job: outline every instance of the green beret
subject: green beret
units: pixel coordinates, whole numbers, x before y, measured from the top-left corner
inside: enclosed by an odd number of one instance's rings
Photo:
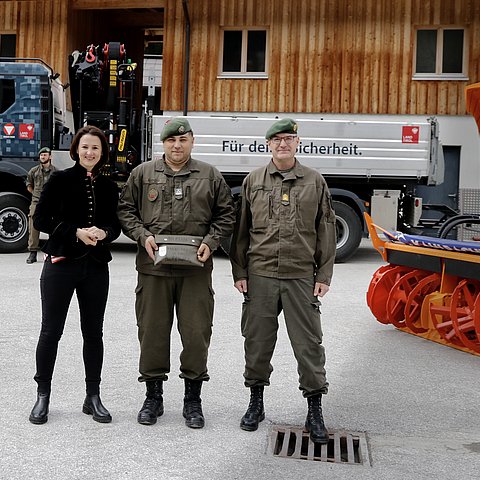
[[[173,136],[184,135],[185,133],[192,132],[191,127],[187,119],[179,117],[174,117],[166,122],[161,133],[161,138],[162,143],[166,139]]]
[[[265,137],[268,140],[274,136],[281,133],[285,133],[297,135],[298,125],[294,120],[289,118],[285,118],[277,121],[267,130]]]
[[[40,154],[45,153],[49,153],[49,154],[51,153],[51,149],[48,147],[42,147],[38,152],[38,156],[40,156]]]

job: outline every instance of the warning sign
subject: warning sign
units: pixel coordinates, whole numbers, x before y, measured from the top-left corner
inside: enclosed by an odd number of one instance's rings
[[[3,126],[3,130],[4,136],[9,137],[13,137],[15,132],[15,127],[13,124],[9,123]]]
[[[402,129],[402,143],[407,143],[418,144],[419,142],[419,137],[420,127],[416,126],[403,126]]]
[[[21,139],[33,139],[34,137],[34,124],[20,124],[18,137]]]

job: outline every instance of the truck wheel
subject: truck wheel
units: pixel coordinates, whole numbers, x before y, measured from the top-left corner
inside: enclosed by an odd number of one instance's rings
[[[28,242],[28,215],[30,202],[25,198],[19,195],[13,194],[0,195],[0,253],[7,253],[22,252],[26,250]]]
[[[344,203],[336,201],[332,201],[336,216],[337,243],[336,248],[336,255],[335,262],[340,263],[344,262],[355,253],[360,243],[362,236],[362,225],[358,216],[352,208]]]

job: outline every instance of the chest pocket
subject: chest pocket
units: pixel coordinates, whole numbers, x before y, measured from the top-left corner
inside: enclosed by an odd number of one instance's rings
[[[184,213],[186,221],[193,222],[200,224],[205,224],[210,222],[212,215],[212,208],[213,202],[212,191],[209,180],[199,178],[185,180],[183,184],[183,195]]]
[[[318,198],[315,185],[302,185],[304,186],[292,188],[292,195],[295,207],[295,213],[294,211],[296,225],[300,230],[304,229],[308,231],[312,231],[315,230],[315,225],[318,209]]]
[[[252,226],[253,230],[262,230],[267,228],[274,218],[274,192],[272,188],[268,188],[262,185],[254,186],[251,188],[250,202],[250,206],[252,218]]]
[[[143,220],[146,226],[147,226],[158,221],[164,221],[168,219],[171,206],[171,196],[165,179],[160,178],[159,180],[155,179],[145,179],[143,186],[142,213]]]

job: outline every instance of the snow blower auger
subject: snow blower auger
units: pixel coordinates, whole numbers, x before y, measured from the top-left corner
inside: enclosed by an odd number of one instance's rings
[[[382,266],[374,273],[366,295],[367,304],[375,317],[380,323],[393,325],[403,331],[480,356],[480,242],[466,242],[404,234],[400,232],[389,232],[374,224],[370,216],[364,214],[373,246],[388,264]],[[383,233],[387,240],[379,238],[379,231]]]

